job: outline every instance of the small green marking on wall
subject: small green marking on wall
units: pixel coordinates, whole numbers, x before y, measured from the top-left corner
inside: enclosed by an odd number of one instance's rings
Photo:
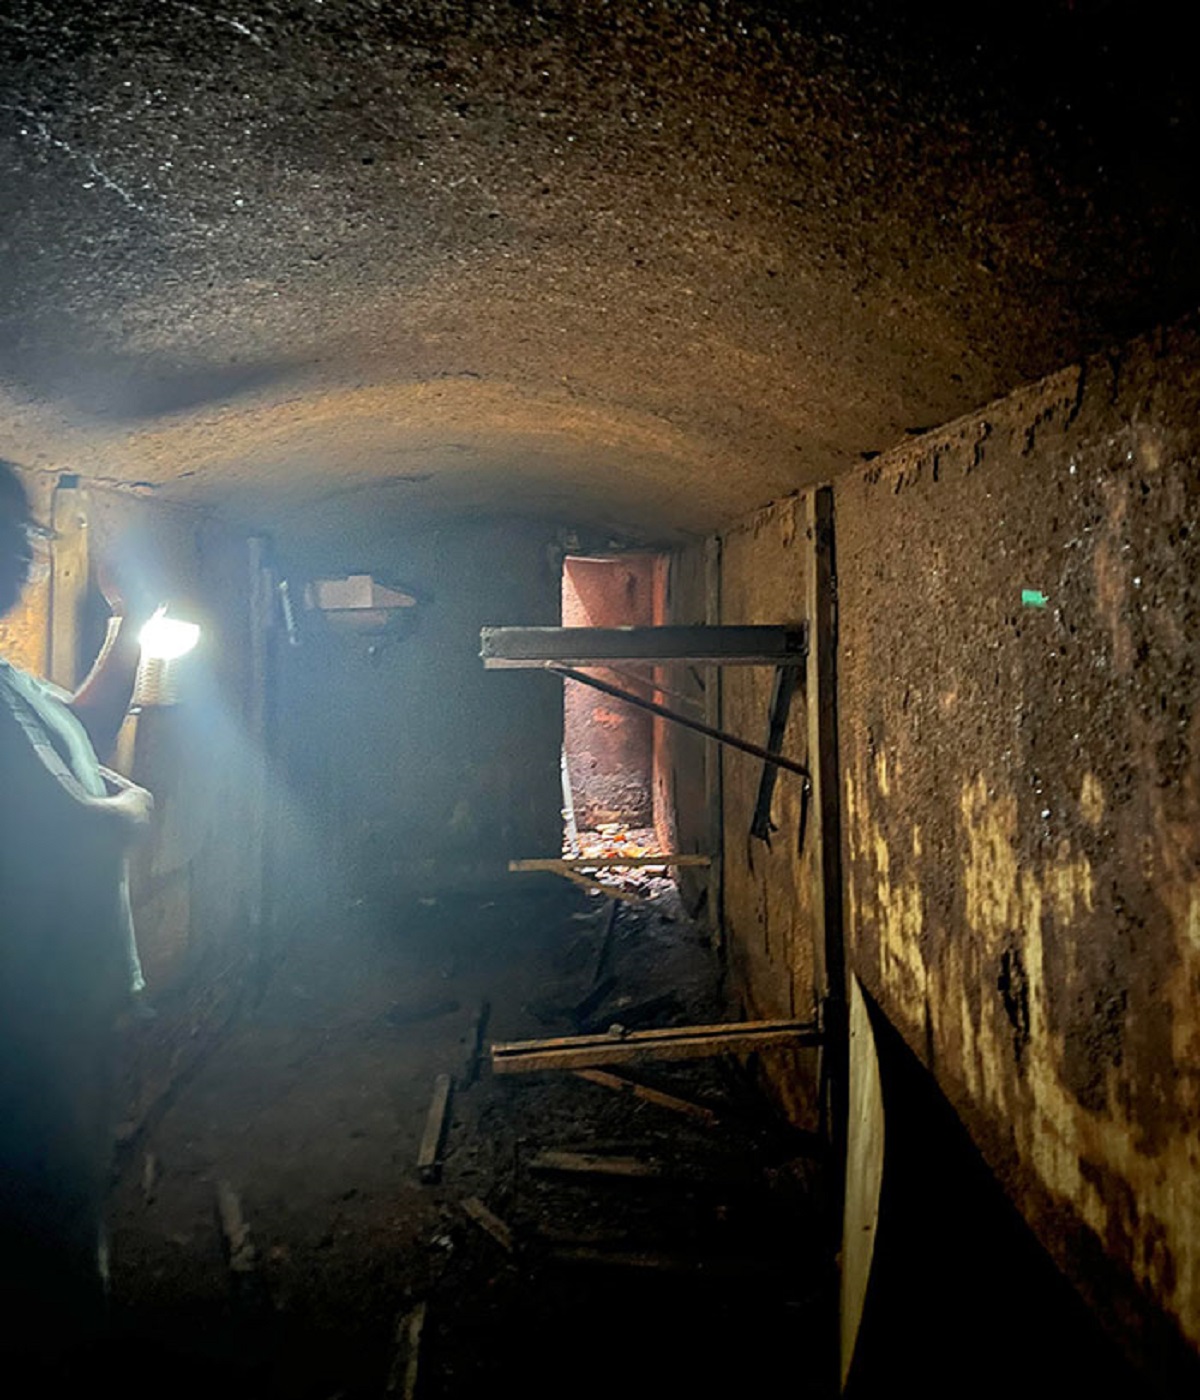
[[[1048,596],[1039,590],[1033,589],[1021,589],[1021,602],[1024,607],[1043,609],[1048,605]]]

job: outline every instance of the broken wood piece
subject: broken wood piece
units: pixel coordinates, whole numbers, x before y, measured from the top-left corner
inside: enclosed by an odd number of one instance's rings
[[[488,1024],[490,1019],[491,1007],[490,1001],[485,998],[481,1002],[468,1037],[468,1055],[463,1077],[463,1087],[470,1087],[477,1079],[483,1056]]]
[[[711,857],[700,854],[663,853],[638,856],[538,858],[523,858],[510,860],[507,868],[512,872],[540,872],[563,873],[570,871],[606,870],[611,869],[668,867],[707,868],[711,863]]]
[[[141,1180],[141,1186],[144,1203],[149,1206],[155,1199],[157,1184],[160,1170],[157,1156],[152,1152],[147,1152],[144,1156]]]
[[[668,1093],[638,1083],[625,1077],[602,1070],[584,1069],[575,1072],[579,1078],[615,1091],[628,1094],[667,1110],[685,1115],[710,1127],[717,1126],[719,1116],[711,1109]]]
[[[544,873],[555,873],[586,890],[590,894],[602,891],[612,899],[628,902],[639,902],[641,897],[637,894],[613,887],[598,880],[584,875],[573,869],[566,867],[563,861],[549,861],[550,868]]]
[[[417,1158],[417,1167],[420,1180],[425,1184],[434,1184],[440,1179],[442,1167],[441,1157],[446,1128],[453,1081],[451,1075],[443,1073],[436,1077],[429,1111]]]
[[[610,1156],[553,1150],[540,1153],[529,1161],[530,1169],[537,1172],[587,1175],[645,1179],[663,1177],[663,1168],[658,1162],[625,1156]]]
[[[768,1048],[798,1049],[823,1043],[823,1034],[816,1023],[791,1020],[760,1021],[620,1032],[615,1026],[609,1034],[595,1034],[492,1044],[492,1071],[499,1074],[553,1070],[576,1070],[657,1059],[676,1060],[752,1052]]]
[[[249,1274],[256,1271],[258,1263],[257,1254],[248,1225],[245,1220],[240,1199],[232,1185],[227,1180],[219,1180],[216,1187],[216,1201],[219,1223],[226,1246],[230,1271],[236,1274]]]
[[[471,1220],[476,1224],[509,1254],[514,1253],[514,1242],[511,1228],[493,1212],[478,1197],[469,1197],[461,1202],[462,1208]]]
[[[395,1351],[385,1387],[385,1393],[389,1395],[400,1395],[403,1400],[414,1400],[418,1386],[420,1352],[427,1312],[427,1303],[422,1301],[409,1311],[398,1316],[394,1333]]]

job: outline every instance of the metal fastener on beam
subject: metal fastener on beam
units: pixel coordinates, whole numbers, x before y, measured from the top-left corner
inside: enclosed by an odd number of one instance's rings
[[[648,1030],[492,1044],[491,1051],[493,1071],[498,1074],[555,1070],[577,1070],[607,1065],[652,1060],[676,1060],[711,1057],[731,1053],[746,1053],[767,1048],[796,1049],[820,1045],[824,1038],[817,1023],[777,1020]]]

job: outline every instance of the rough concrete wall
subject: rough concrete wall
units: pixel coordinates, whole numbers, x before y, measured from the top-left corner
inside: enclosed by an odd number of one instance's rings
[[[1063,372],[884,457],[837,485],[841,718],[848,923],[853,968],[936,1077],[1012,1197],[1085,1296],[1141,1357],[1167,1369],[1200,1340],[1200,677],[1200,340],[1190,325]]]
[[[538,525],[511,521],[467,520],[352,542],[327,541],[287,558],[296,578],[365,570],[405,587],[421,600],[404,634],[371,648],[371,639],[328,636],[308,617],[304,646],[288,651],[281,680],[281,716],[292,792],[332,862],[329,875],[345,898],[387,898],[400,886],[427,890],[507,878],[504,865],[511,857],[559,855],[561,846],[562,681],[533,671],[485,671],[479,658],[479,630],[482,625],[558,625],[560,607],[558,562],[547,549],[553,532]]]
[[[776,784],[771,817],[776,829],[769,847],[749,836],[763,765],[754,758],[726,750],[723,754],[724,895],[731,958],[750,1010],[760,1016],[807,1016],[814,1011],[814,970],[812,954],[810,862],[813,842],[800,849],[801,790],[799,781],[782,772]],[[721,621],[725,624],[802,622],[807,616],[804,552],[807,546],[802,501],[794,496],[761,511],[722,538]],[[762,744],[766,739],[774,676],[772,667],[725,667],[722,677],[722,720],[724,729]],[[798,694],[791,709],[782,752],[804,763],[808,740],[804,700]]]

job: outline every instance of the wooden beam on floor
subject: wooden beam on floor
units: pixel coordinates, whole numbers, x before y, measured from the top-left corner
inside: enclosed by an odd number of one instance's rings
[[[819,1046],[824,1040],[817,1023],[791,1020],[772,1020],[576,1036],[493,1044],[491,1050],[493,1072],[499,1074],[555,1070],[577,1070],[650,1060],[682,1060],[756,1051],[765,1048]]]
[[[579,666],[637,662],[665,663],[680,662],[720,665],[804,665],[807,649],[807,626],[803,624],[788,627],[775,625],[717,626],[706,625],[602,628],[576,627],[482,627],[480,653],[486,669],[539,667],[549,662]]]
[[[435,1183],[440,1179],[442,1166],[441,1155],[447,1121],[453,1081],[451,1075],[443,1073],[436,1078],[428,1116],[417,1159],[417,1169],[420,1180],[427,1185]]]
[[[718,1116],[713,1110],[693,1102],[639,1083],[622,1076],[598,1069],[584,1069],[576,1071],[576,1077],[620,1093],[627,1093],[643,1101],[688,1117],[709,1127],[717,1126]]]
[[[627,1179],[654,1179],[663,1177],[663,1168],[660,1163],[629,1156],[590,1154],[548,1149],[538,1154],[529,1161],[530,1170],[541,1173],[612,1177]]]

